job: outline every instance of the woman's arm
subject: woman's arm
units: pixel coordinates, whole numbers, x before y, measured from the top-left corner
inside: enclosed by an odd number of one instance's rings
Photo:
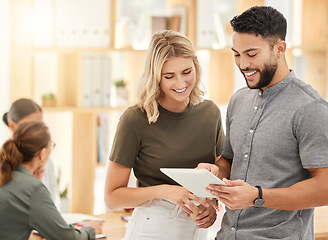
[[[111,161],[110,160],[108,167],[105,190],[105,200],[106,204],[110,209],[123,208],[132,208],[146,205],[161,200],[165,200],[178,205],[188,214],[192,214],[192,211],[197,211],[198,207],[191,201],[196,201],[205,206],[209,205],[202,199],[193,194],[181,186],[169,185],[161,185],[148,187],[134,188],[127,187],[131,169]]]
[[[221,179],[225,178],[228,179],[230,178],[231,168],[232,163],[232,159],[228,159],[222,156],[218,156],[215,163],[218,166],[219,170],[218,177]]]
[[[71,226],[69,226],[58,211],[51,199],[50,195],[45,186],[40,183],[40,187],[34,191],[30,198],[29,221],[29,225],[33,228],[37,230],[43,237],[47,239],[60,240],[64,239],[69,240],[83,240],[94,239],[96,234],[101,233],[101,229],[97,227],[97,231],[92,227],[82,228],[78,230]],[[98,225],[92,225],[96,227]],[[99,221],[99,226],[101,223]]]

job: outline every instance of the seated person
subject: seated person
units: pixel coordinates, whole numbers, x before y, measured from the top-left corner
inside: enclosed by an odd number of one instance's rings
[[[48,128],[42,121],[34,120],[27,120],[20,123],[16,128],[11,139],[7,140],[3,145],[0,152],[0,239],[28,239],[30,234],[33,229],[37,230],[42,236],[48,240],[56,239],[60,240],[81,239],[94,239],[96,234],[101,233],[101,222],[97,221],[91,221],[84,225],[81,229],[77,229],[67,224],[55,206],[48,191],[41,181],[34,177],[33,173],[44,167],[48,159],[50,153],[54,145],[51,138]]]
[[[31,119],[42,120],[42,110],[40,106],[31,99],[26,99],[22,98],[14,102],[11,106],[9,111],[3,115],[3,121],[10,129],[13,132],[19,122],[27,119]],[[55,171],[53,162],[50,156],[48,161],[44,168],[32,174],[42,181],[47,188],[51,195],[53,201],[58,209],[60,209],[60,199],[56,176],[55,175]]]

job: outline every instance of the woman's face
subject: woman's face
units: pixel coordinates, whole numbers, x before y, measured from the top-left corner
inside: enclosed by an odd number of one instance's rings
[[[160,87],[163,92],[163,97],[159,101],[162,106],[170,111],[177,112],[183,112],[189,103],[189,98],[190,94],[194,87],[196,82],[196,72],[194,63],[192,58],[177,57],[172,57],[167,60],[164,64],[162,69],[161,76]]]
[[[47,162],[49,157],[49,156],[51,152],[55,146],[55,143],[51,140],[50,140],[47,145],[48,146],[44,149],[44,153],[42,155],[41,162],[40,162],[43,167]]]

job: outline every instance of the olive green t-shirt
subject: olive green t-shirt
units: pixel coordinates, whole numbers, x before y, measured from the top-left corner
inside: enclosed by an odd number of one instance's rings
[[[177,113],[171,112],[158,105],[160,114],[156,123],[149,124],[145,113],[136,105],[129,108],[123,113],[118,124],[110,156],[110,160],[129,168],[133,168],[134,173],[138,181],[138,185],[143,187],[164,184],[178,184],[158,170],[161,168],[195,168],[200,162],[215,163],[215,157],[221,154],[224,140],[224,133],[222,127],[220,110],[211,100],[206,100],[196,105],[189,104],[185,111],[181,113]]]

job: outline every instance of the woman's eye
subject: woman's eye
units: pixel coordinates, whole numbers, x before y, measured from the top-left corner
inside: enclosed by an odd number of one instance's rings
[[[172,79],[174,77],[172,76],[165,76],[166,79]]]
[[[187,71],[182,73],[186,75],[191,73],[191,70]]]

